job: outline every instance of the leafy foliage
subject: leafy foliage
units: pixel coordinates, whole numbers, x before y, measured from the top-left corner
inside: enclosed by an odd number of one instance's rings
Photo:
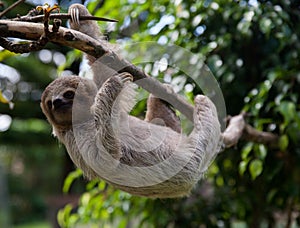
[[[300,13],[298,0],[287,1],[245,0],[238,1],[216,0],[190,1],[146,1],[117,1],[91,1],[88,7],[96,15],[115,18],[120,21],[118,25],[100,24],[106,34],[112,41],[125,42],[156,41],[161,44],[175,44],[191,51],[201,57],[210,68],[221,86],[227,105],[227,112],[232,115],[245,110],[249,115],[248,122],[257,129],[270,131],[280,135],[280,149],[274,149],[249,142],[241,142],[234,148],[229,149],[220,154],[210,169],[204,181],[200,182],[190,197],[184,199],[156,200],[135,197],[107,186],[103,181],[92,181],[86,185],[86,192],[82,194],[79,205],[75,214],[70,204],[58,213],[58,220],[63,227],[73,227],[79,224],[87,224],[97,227],[113,226],[122,227],[134,226],[165,227],[198,227],[202,224],[209,226],[228,226],[238,224],[246,224],[253,227],[258,227],[263,224],[273,225],[281,223],[275,215],[282,214],[285,226],[292,223],[291,212],[299,212],[300,190],[299,168],[300,156],[300,104],[299,100],[300,82],[300,68],[299,64],[300,48]],[[41,77],[40,72],[50,75],[57,66],[52,62],[45,64],[33,53],[25,57],[9,56],[3,51],[0,55],[0,59],[4,58],[4,63],[18,69],[22,76],[21,81],[30,82],[31,88],[30,93],[43,87],[51,80],[51,76]],[[22,104],[30,111],[26,118],[42,118],[39,111],[33,112],[38,103],[27,103],[33,97],[18,90],[14,92],[15,97],[27,97],[15,101],[15,108],[12,112],[0,105],[0,112],[10,114],[14,117],[26,116],[19,110],[24,110]],[[67,56],[67,64],[58,67],[61,73],[70,70],[76,73],[78,65],[78,53],[56,47],[50,47]],[[13,128],[0,137],[2,139],[17,140],[13,137],[17,132],[27,139],[28,130],[15,132]],[[76,172],[65,180],[65,189],[70,188],[71,183],[81,174]],[[141,114],[145,106],[142,102],[133,113]],[[199,91],[195,87],[188,95],[189,99]],[[52,154],[44,149],[43,153]],[[50,133],[44,127],[44,132]]]

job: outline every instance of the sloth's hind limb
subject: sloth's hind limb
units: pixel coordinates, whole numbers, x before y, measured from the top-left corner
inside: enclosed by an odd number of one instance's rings
[[[179,133],[181,133],[181,123],[179,118],[176,114],[174,109],[164,100],[159,98],[152,94],[150,94],[147,101],[147,113],[146,111],[145,121],[150,122],[154,124],[162,125],[170,128],[175,131]],[[172,86],[168,84],[164,84],[164,85],[168,90],[173,91],[173,90]]]
[[[193,130],[189,136],[189,138],[196,149],[195,152],[195,159],[200,161],[196,168],[200,173],[205,173],[209,166],[220,150],[221,142],[221,131],[216,108],[213,102],[207,97],[203,95],[197,95],[194,100],[195,104],[194,115],[194,126]]]

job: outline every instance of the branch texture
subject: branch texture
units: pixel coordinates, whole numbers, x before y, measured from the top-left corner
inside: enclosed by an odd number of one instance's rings
[[[278,148],[279,146],[278,141],[279,143],[279,137],[276,135],[272,133],[260,131],[253,128],[253,127],[246,123],[245,118],[245,113],[242,113],[238,115],[230,118],[228,126],[224,132],[223,133],[223,141],[225,146],[227,147],[231,147],[237,144],[240,139],[243,139],[247,141],[251,141],[257,143],[265,144],[271,148]]]

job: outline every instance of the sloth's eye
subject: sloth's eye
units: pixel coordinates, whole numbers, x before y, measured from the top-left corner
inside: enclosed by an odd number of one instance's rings
[[[52,101],[50,99],[48,102],[47,100],[47,105],[49,109],[52,109]]]
[[[75,94],[73,91],[66,91],[63,95],[64,98],[69,99],[73,99]]]

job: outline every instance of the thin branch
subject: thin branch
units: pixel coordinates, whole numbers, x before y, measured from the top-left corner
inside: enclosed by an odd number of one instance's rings
[[[268,132],[258,131],[260,130],[255,129],[251,126],[245,122],[245,113],[242,113],[236,116],[232,117],[231,117],[227,128],[226,129],[223,133],[223,141],[225,145],[227,148],[236,145],[241,138],[247,141],[251,141],[256,143],[260,143],[266,145],[271,148],[277,148],[279,147],[278,140],[279,142],[279,137],[275,134]]]
[[[27,16],[23,16],[11,19],[12,21],[16,21],[33,22],[42,22],[44,17],[44,15],[31,16],[25,15]],[[92,20],[110,22],[118,22],[118,20],[101,17],[91,16],[79,16],[79,19],[82,20]],[[62,19],[60,20],[67,19],[71,19],[71,17],[69,14],[65,13],[54,13],[49,16],[49,19],[53,20],[54,19]]]
[[[243,134],[242,138],[248,141],[252,141],[252,142],[264,144],[270,147],[271,148],[278,148],[279,146],[279,137],[276,135],[272,133],[268,132],[260,131],[254,128],[248,124],[246,124]]]
[[[13,52],[18,53],[25,53],[34,51],[38,51],[44,48],[47,43],[48,43],[48,39],[46,37],[42,36],[38,41],[33,41],[25,43],[16,43],[8,40],[8,39],[1,37],[0,38],[0,45],[4,48]]]
[[[0,13],[0,18],[1,18],[7,13],[14,8],[26,0],[19,0],[4,10]]]

